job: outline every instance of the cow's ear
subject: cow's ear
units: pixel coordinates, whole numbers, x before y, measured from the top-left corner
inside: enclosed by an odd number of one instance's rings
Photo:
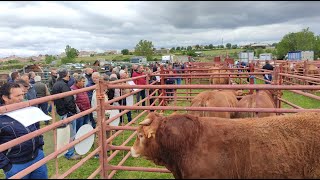
[[[152,119],[148,118],[149,119],[146,119],[139,123],[139,125],[142,125],[147,126],[151,124],[152,123]]]

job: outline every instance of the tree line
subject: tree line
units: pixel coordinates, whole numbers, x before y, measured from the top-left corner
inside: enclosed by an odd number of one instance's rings
[[[255,55],[258,56],[262,53],[271,53],[279,59],[283,59],[289,51],[296,51],[300,50],[305,51],[314,51],[315,59],[320,58],[320,35],[316,35],[307,28],[299,32],[291,32],[287,34],[283,37],[279,43],[274,43],[271,45],[275,46],[275,50],[267,49],[260,49],[262,48],[254,49],[250,47],[244,50],[251,50],[255,51]],[[170,53],[182,52],[183,55],[196,56],[195,50],[202,50],[225,49],[235,49],[239,48],[237,44],[226,43],[226,46],[220,45],[215,46],[212,44],[201,46],[198,43],[193,49],[191,45],[186,47],[182,46],[173,47],[170,49]],[[130,55],[145,56],[148,60],[152,60],[154,54],[155,49],[152,41],[144,40],[140,40],[136,45],[133,53],[126,49],[121,50],[122,55]],[[79,51],[69,45],[67,45],[65,49],[66,56],[61,59],[62,64],[70,63],[74,62],[75,58],[79,56]],[[51,63],[54,60],[56,60],[56,57],[51,55],[46,55],[45,60],[47,64]]]

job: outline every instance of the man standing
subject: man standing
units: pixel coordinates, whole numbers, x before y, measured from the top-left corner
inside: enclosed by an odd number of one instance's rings
[[[28,75],[30,80],[30,84],[34,85],[33,84],[35,83],[34,77],[36,76],[35,72],[31,71],[30,71]]]
[[[51,71],[51,75],[48,80],[48,88],[51,95],[52,93],[52,89],[54,84],[55,84],[57,77],[57,70],[53,69]],[[51,112],[52,110],[51,104],[49,104],[48,112]]]
[[[44,158],[43,146],[44,144],[42,136],[37,136],[20,144],[13,147],[6,151],[0,152],[0,168],[4,170],[5,178],[9,178],[28,167],[35,163]],[[6,115],[0,115],[0,144],[3,144],[12,140],[18,138],[34,131],[38,130],[37,126],[33,124],[27,127],[24,126],[16,120]],[[18,83],[5,83],[0,89],[0,105],[7,105],[22,102],[24,98],[24,94]],[[48,173],[46,163],[23,178],[24,179],[48,179]]]
[[[139,65],[137,68],[137,71],[133,72],[132,76],[133,77],[131,78],[140,76],[145,75],[144,73],[144,69],[143,65]],[[146,85],[146,77],[142,77],[142,78],[135,79],[134,82],[137,85]],[[140,96],[142,100],[143,99],[145,98],[145,89],[144,89],[141,91],[137,94],[136,93],[137,101],[138,103],[140,100]],[[143,101],[142,106],[145,106],[145,102],[144,103]]]
[[[34,79],[35,83],[34,86],[36,93],[36,97],[39,98],[47,96],[51,95],[50,94],[46,84],[42,83],[41,81],[41,77],[39,76],[35,76]],[[47,116],[48,114],[48,102],[43,102],[45,103],[38,104],[38,106]],[[49,123],[49,121],[45,121],[45,124],[48,125]]]
[[[54,100],[54,103],[56,107],[56,110],[61,120],[65,119],[72,116],[77,113],[75,101],[73,95]],[[69,72],[65,69],[60,69],[58,72],[59,77],[54,85],[52,90],[52,94],[57,94],[65,92],[71,91],[70,87],[67,84],[70,78],[70,76]],[[75,150],[72,146],[65,155],[65,157],[69,160],[77,160],[81,158],[81,156],[75,154]],[[76,120],[73,120],[70,125],[70,130],[71,134],[70,139],[73,140],[75,136],[76,132]]]
[[[91,68],[86,68],[85,71],[85,87],[89,87],[95,85],[94,81],[93,80],[93,69]],[[96,126],[96,122],[95,121],[92,113],[90,113],[89,116],[90,121],[92,125],[95,129]],[[87,91],[87,92],[89,99],[90,103],[92,101],[93,91],[92,89],[91,91]],[[94,73],[97,74],[98,73],[99,75],[98,71],[97,73]],[[98,75],[94,75],[96,76]]]
[[[51,71],[51,75],[48,80],[48,86],[50,94],[52,94],[52,90],[53,86],[56,82],[57,78],[57,70],[53,69]]]
[[[120,95],[121,96],[129,93],[133,91],[132,89],[121,89],[120,92],[121,92]],[[128,76],[127,72],[123,71],[124,72],[120,73],[120,78],[123,79],[127,79],[128,77]],[[127,115],[128,122],[131,122],[132,118],[131,115],[131,111],[129,111],[125,114]],[[125,98],[121,100],[120,99],[120,103],[122,106],[126,106],[127,104],[126,98]],[[124,116],[121,116],[120,119],[120,123],[123,124],[124,122]],[[128,82],[124,82],[121,84],[128,85],[130,84]],[[121,113],[124,110],[120,110]]]
[[[87,92],[82,92],[75,95],[75,99],[76,104],[79,109],[80,112],[90,109],[91,105],[91,103],[89,100],[89,98]],[[84,88],[85,81],[85,77],[81,76],[78,76],[75,80],[75,84],[72,86],[71,87],[72,90],[76,90],[79,89]],[[83,125],[88,123],[89,121],[89,114],[88,114],[81,117],[76,120],[76,132],[77,132],[79,128]]]
[[[29,86],[27,90],[27,95],[26,93],[27,100],[37,99],[36,98],[36,92],[34,86],[30,83],[29,74],[23,74],[21,77],[21,79],[25,81]]]
[[[262,69],[270,70],[273,71],[274,67],[270,64],[269,60],[267,60],[266,59],[265,64]],[[270,81],[272,81],[272,74],[264,74],[264,79]],[[270,82],[265,81],[265,84],[270,84]]]

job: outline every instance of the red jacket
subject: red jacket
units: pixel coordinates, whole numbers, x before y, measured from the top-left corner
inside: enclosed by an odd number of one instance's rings
[[[84,92],[76,94],[76,98],[75,100],[76,104],[80,110],[80,111],[84,111],[90,109],[91,105],[90,104],[89,98],[87,92]],[[75,85],[77,84],[75,84],[71,86],[71,89],[74,90],[81,89]]]
[[[146,77],[142,78],[140,78],[133,80],[136,85],[146,85]],[[136,77],[144,75],[145,74],[141,73],[134,71],[132,75],[132,77]]]

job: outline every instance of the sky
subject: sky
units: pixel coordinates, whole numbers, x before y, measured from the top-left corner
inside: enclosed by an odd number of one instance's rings
[[[42,54],[56,55],[64,52],[66,44],[78,50],[102,52],[109,50],[133,49],[140,40],[152,41],[155,48],[170,48],[179,46],[200,45],[217,45],[229,43],[240,45],[255,43],[270,43],[279,42],[283,36],[291,32],[298,32],[307,27],[316,35],[320,35],[320,15],[319,10],[320,2],[313,1],[185,1],[82,1],[0,1],[0,58],[7,57],[13,55],[25,57]]]

